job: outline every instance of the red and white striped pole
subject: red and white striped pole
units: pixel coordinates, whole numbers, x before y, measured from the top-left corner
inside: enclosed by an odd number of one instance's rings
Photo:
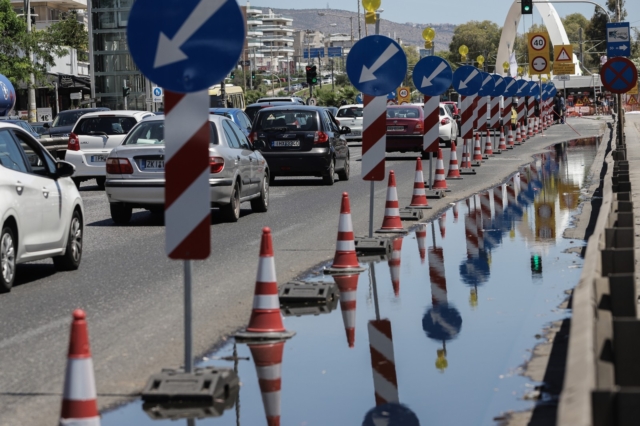
[[[487,103],[488,99],[486,96],[478,96],[478,115],[476,120],[478,132],[481,138],[481,146],[484,151],[485,145],[486,147],[485,133],[487,129],[487,121],[486,119],[488,107]],[[491,75],[487,75],[487,80],[492,79]],[[482,83],[485,84],[486,80]]]
[[[388,319],[369,320],[368,329],[374,386],[376,406],[399,401],[398,384],[396,372],[391,323]]]
[[[533,96],[528,96],[527,99],[527,117],[528,117],[527,121],[528,125],[527,132],[527,137],[529,138],[533,137],[533,133],[534,125],[533,121],[535,116],[535,112],[534,103],[535,100]]]
[[[371,180],[370,190],[369,238],[373,236],[374,181],[384,181],[385,175],[386,129],[386,117],[387,101],[386,96],[376,96],[364,95],[363,126],[362,159],[362,172],[363,180]]]
[[[525,114],[525,110],[524,106],[525,98],[524,96],[518,96],[517,109],[516,107],[517,113],[517,123],[520,125],[521,129],[524,124]]]
[[[432,304],[436,306],[441,304],[445,306],[448,302],[447,293],[447,287],[445,271],[444,257],[443,248],[432,247],[428,249],[429,271],[429,275],[431,284]]]
[[[461,96],[462,117],[461,118],[461,136],[463,143],[462,158],[460,168],[471,168],[469,144],[473,139],[473,96]]]
[[[494,135],[493,146],[499,146],[496,142],[499,136],[499,131],[501,128],[501,115],[500,100],[500,96],[492,96],[490,103],[490,121],[489,125],[493,132]],[[494,153],[497,154],[501,154],[501,149],[498,147]]]
[[[429,176],[428,180],[429,190],[433,189],[433,178],[432,173],[433,167],[432,163],[433,159],[433,153],[438,151],[439,145],[439,128],[440,124],[439,113],[440,96],[428,96],[424,95],[424,126],[423,147],[423,151],[429,152]]]

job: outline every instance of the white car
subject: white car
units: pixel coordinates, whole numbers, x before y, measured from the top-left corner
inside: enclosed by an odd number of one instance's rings
[[[106,159],[113,148],[121,144],[128,132],[141,120],[154,115],[150,112],[140,111],[104,111],[85,114],[79,118],[69,136],[68,146],[64,159],[74,165],[76,170],[72,178],[78,188],[81,182],[95,178],[99,188],[103,189],[106,176]]]
[[[56,161],[38,141],[20,127],[0,121],[0,292],[7,292],[11,290],[16,276],[16,265],[31,261],[52,258],[56,268],[60,270],[73,270],[79,267],[82,255],[84,214],[82,200],[74,183],[70,178],[74,171],[74,166],[64,161]]]
[[[451,141],[456,141],[458,133],[458,126],[456,121],[450,114],[448,109],[443,105],[445,104],[440,103],[439,108],[439,116],[440,120],[439,133],[440,140],[444,143],[446,147],[451,147]]]
[[[363,104],[354,104],[352,105],[345,105],[340,107],[336,115],[336,118],[341,126],[349,127],[351,129],[351,133],[344,135],[347,140],[362,140],[363,122]]]
[[[107,177],[105,185],[112,218],[115,223],[120,225],[128,223],[131,217],[133,208],[141,208],[156,212],[162,212],[164,208],[165,183],[164,168],[164,116],[155,116],[140,123],[131,131],[122,144],[111,151],[106,163]],[[210,172],[209,179],[211,206],[220,208],[220,213],[224,220],[234,222],[240,218],[240,203],[250,201],[252,210],[256,212],[267,212],[269,203],[269,169],[266,161],[259,151],[254,149],[241,129],[231,120],[223,116],[210,114],[209,118],[210,128],[210,139],[209,156]]]

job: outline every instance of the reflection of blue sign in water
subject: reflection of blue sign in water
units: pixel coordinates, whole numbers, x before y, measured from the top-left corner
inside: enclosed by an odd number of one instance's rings
[[[360,40],[350,50],[347,61],[347,74],[352,84],[359,90],[366,94],[373,96],[385,96],[401,84],[407,72],[407,61],[406,56],[401,46],[390,38],[378,35],[371,35]]]
[[[420,426],[419,420],[415,413],[407,407],[398,403],[386,403],[371,409],[365,416],[362,426]]]
[[[630,26],[628,22],[618,22],[616,23],[607,23],[606,29],[607,47],[607,54],[608,58],[621,56],[625,57],[629,57],[631,53],[631,47]]]
[[[448,341],[456,338],[460,332],[462,323],[462,319],[460,314],[454,306],[450,304],[440,304],[432,307],[427,311],[423,317],[422,322],[423,328],[428,338],[440,341]]]
[[[511,97],[516,96],[517,90],[518,92],[517,80],[511,77],[505,77],[504,79],[506,84],[505,91],[503,95],[509,97]]]
[[[446,92],[451,85],[453,77],[453,72],[447,61],[437,56],[427,56],[420,60],[415,66],[413,72],[413,80],[416,87],[420,92],[427,96],[438,96]]]
[[[506,87],[506,83],[505,79],[501,76],[497,74],[493,74],[492,76],[494,80],[494,89],[492,93],[491,94],[492,97],[496,97],[501,96],[504,94]]]
[[[309,59],[309,55],[311,55],[311,59],[321,57],[321,58],[325,57],[325,51],[324,47],[320,48],[314,48],[306,49],[303,51],[303,55],[304,59]]]
[[[157,87],[153,89],[153,92],[154,96],[158,97],[162,96],[162,89]]]
[[[481,73],[476,67],[466,65],[468,66],[461,66],[454,72],[452,84],[454,89],[460,94],[464,96],[469,96],[477,94],[481,87],[483,82],[483,79]]]
[[[479,91],[478,90],[478,95],[483,97],[487,96],[491,96],[491,95],[495,88],[495,83],[493,77],[489,74],[485,72],[482,72],[482,85]]]
[[[243,15],[236,1],[226,0],[182,0],[178,2],[171,0],[138,0],[133,3],[128,19],[127,32],[128,45],[133,59],[145,76],[158,85],[175,92],[185,93],[203,90],[221,81],[237,64],[244,47],[245,35]]]
[[[484,250],[480,250],[480,253],[478,257],[468,258],[462,261],[459,270],[462,279],[465,284],[472,286],[480,285],[486,282],[490,275],[490,268],[487,254]]]
[[[343,48],[341,47],[328,47],[327,50],[328,57],[341,57],[343,53]]]

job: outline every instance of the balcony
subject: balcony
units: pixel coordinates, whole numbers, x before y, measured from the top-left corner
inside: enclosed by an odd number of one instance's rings
[[[263,47],[264,45],[264,44],[261,40],[257,39],[247,39],[247,46],[250,47]]]
[[[261,37],[263,36],[263,32],[258,30],[249,28],[247,31],[247,36],[254,37]]]
[[[250,17],[247,20],[247,24],[248,26],[252,26],[263,25],[263,21],[259,19],[255,19]]]
[[[293,47],[285,46],[265,46],[259,49],[259,51],[263,53],[266,56],[278,55],[280,53],[294,53],[294,49]]]
[[[278,35],[272,35],[266,34],[260,39],[264,42],[274,42],[289,43],[293,43],[294,41],[295,40],[291,37],[282,36]]]

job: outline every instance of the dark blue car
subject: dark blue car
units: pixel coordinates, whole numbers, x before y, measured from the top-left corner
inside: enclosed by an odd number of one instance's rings
[[[243,132],[247,137],[251,131],[252,123],[248,116],[241,109],[237,108],[210,108],[210,114],[221,115],[226,117],[230,119],[239,126]]]

